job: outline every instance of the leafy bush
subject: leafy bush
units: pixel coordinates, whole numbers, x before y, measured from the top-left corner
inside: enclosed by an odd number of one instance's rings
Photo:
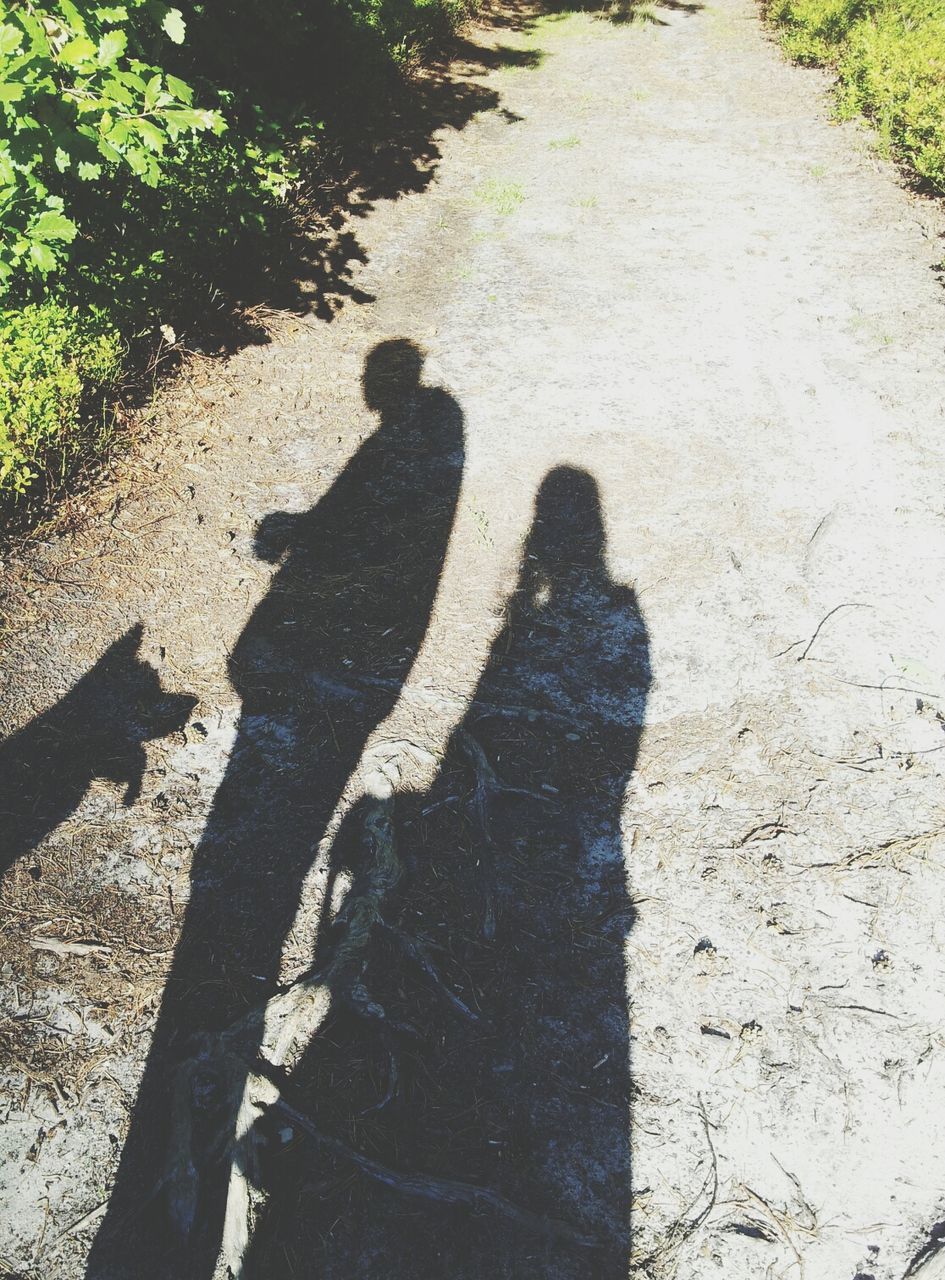
[[[100,314],[79,311],[51,301],[11,311],[0,311],[0,497],[23,493],[38,479],[53,487],[90,445],[98,445],[95,409],[101,415],[103,398],[121,375],[123,348],[118,333]]]
[[[217,0],[213,5],[188,3],[188,15],[157,0],[129,0],[105,6],[94,0],[13,0],[0,17],[0,288],[21,299],[35,292],[35,280],[64,269],[66,287],[81,295],[86,283],[111,285],[123,304],[139,305],[133,280],[159,278],[174,246],[161,216],[180,208],[201,231],[211,229],[230,241],[240,225],[263,225],[300,175],[294,151],[318,137],[326,122],[367,123],[378,113],[392,70],[451,31],[465,11],[464,0],[318,0],[301,7],[288,0]],[[87,252],[88,242],[113,224],[116,213],[122,226],[107,264]],[[193,205],[194,176],[211,180],[202,207]],[[141,309],[148,311],[154,291],[145,290]],[[165,187],[158,200],[146,194]],[[233,140],[217,141],[227,129]]]
[[[321,187],[320,157],[382,129],[403,70],[453,31],[473,0],[250,0],[179,0],[180,9],[158,0],[0,0],[0,307],[0,498],[24,493],[33,482],[62,472],[88,443],[72,420],[77,410],[99,402],[102,391],[164,325],[189,336],[219,322],[224,332],[241,299],[270,300],[269,287],[280,271],[304,195]]]
[[[165,150],[183,135],[224,127],[220,113],[193,107],[190,86],[150,61],[162,38],[181,43],[185,29],[180,10],[142,0],[104,7],[61,0],[37,10],[30,3],[11,6],[0,28],[0,286],[8,282],[17,270],[47,275],[61,263],[79,228],[68,212],[68,191],[77,183],[100,182],[109,170],[125,167],[145,185],[156,186]]]
[[[838,100],[842,114],[850,116],[862,111],[876,124],[885,147],[941,191],[945,191],[945,3],[941,0],[773,0],[768,9],[769,17],[784,27],[782,41],[787,51],[800,62],[831,65],[839,71]]]

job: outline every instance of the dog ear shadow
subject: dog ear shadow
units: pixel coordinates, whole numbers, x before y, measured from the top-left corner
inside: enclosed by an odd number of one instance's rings
[[[267,563],[275,563],[284,555],[298,535],[299,527],[303,518],[301,515],[283,511],[271,512],[261,520],[257,526],[254,539],[254,552],[257,558]]]

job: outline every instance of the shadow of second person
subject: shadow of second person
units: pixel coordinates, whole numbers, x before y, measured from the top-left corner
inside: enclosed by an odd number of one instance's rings
[[[268,1198],[243,1275],[248,1280],[283,1276],[329,1280],[381,1274],[399,1279],[626,1280],[630,1247],[630,1060],[625,945],[633,920],[621,826],[626,790],[635,762],[650,676],[647,635],[633,589],[610,577],[597,484],[584,470],[559,466],[541,484],[514,594],[467,712],[451,737],[433,786],[425,793],[368,798],[351,813],[333,845],[333,873],[349,885],[346,898],[321,932],[315,968],[328,976],[332,1008],[262,1123],[260,1182]]]
[[[243,1077],[256,1056],[263,1029],[261,1008],[277,987],[281,954],[318,844],[371,732],[391,710],[426,632],[454,519],[464,458],[462,413],[448,393],[421,382],[422,358],[417,346],[401,339],[378,345],[366,360],[362,386],[368,407],[380,415],[380,426],[357,451],[327,493],[305,514],[270,514],[258,529],[257,553],[279,564],[268,591],[251,615],[231,655],[230,677],[243,703],[235,743],[193,863],[191,894],[107,1215],[91,1253],[86,1275],[207,1280],[214,1273],[225,1209],[228,1152],[236,1128]],[[211,1047],[239,1024],[238,1058],[231,1056],[222,1074]]]

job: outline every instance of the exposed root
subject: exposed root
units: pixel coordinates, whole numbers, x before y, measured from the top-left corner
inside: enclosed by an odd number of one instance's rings
[[[366,801],[363,813],[364,828],[371,846],[363,888],[346,899],[336,921],[343,931],[333,954],[325,965],[307,971],[267,1000],[255,1006],[219,1035],[222,1041],[234,1043],[262,1019],[267,1027],[263,1045],[272,1049],[264,1055],[271,1065],[282,1066],[299,1043],[307,1040],[327,1011],[327,993],[347,1003],[355,1012],[372,1019],[383,1016],[383,1011],[369,1000],[363,987],[359,987],[365,952],[373,927],[382,921],[382,904],[401,877],[402,867],[396,851],[393,830],[393,796]]]
[[[457,730],[457,738],[476,773],[476,788],[474,802],[479,809],[483,833],[491,843],[492,839],[487,805],[490,798],[500,794],[520,795],[551,805],[555,804],[554,798],[534,789],[513,786],[501,781],[490,764],[482,747],[468,730]]]
[[[277,1067],[290,1066],[329,1013],[330,999],[322,971],[312,971],[304,975],[287,989],[271,999],[264,1007],[264,1031],[261,1043],[261,1053],[269,1063]]]
[[[451,1007],[463,1017],[475,1023],[481,1023],[482,1019],[467,1006],[448,986],[441,977],[423,945],[397,927],[383,921],[383,926],[390,935],[397,940],[407,954],[433,983],[438,992]]]
[[[328,967],[326,976],[332,987],[354,965],[359,965],[366,949],[373,927],[381,921],[383,904],[402,876],[402,865],[397,853],[393,827],[393,796],[373,799],[365,802],[364,823],[366,836],[370,847],[363,887],[359,892],[350,894],[339,913],[337,923],[343,927],[343,934]]]
[[[193,1153],[194,1088],[197,1074],[212,1076],[223,1115],[236,1118],[232,1131],[221,1134],[205,1158],[214,1163],[222,1159],[229,1165],[229,1185],[223,1235],[223,1262],[238,1278],[251,1240],[253,1187],[258,1185],[257,1158],[261,1135],[259,1120],[268,1108],[277,1109],[329,1153],[354,1165],[366,1176],[410,1196],[493,1211],[535,1233],[588,1248],[601,1242],[565,1223],[521,1209],[492,1190],[467,1183],[397,1172],[319,1131],[313,1121],[284,1101],[276,1085],[263,1072],[283,1068],[302,1052],[328,1012],[329,1003],[340,1004],[376,1028],[391,1063],[385,1096],[369,1110],[382,1110],[396,1093],[400,1073],[391,1039],[394,1034],[416,1038],[416,1027],[392,1020],[365,983],[368,948],[373,931],[379,926],[397,943],[454,1012],[473,1024],[482,1020],[444,981],[423,944],[384,917],[386,908],[404,873],[393,830],[394,789],[378,785],[349,815],[348,821],[363,824],[363,837],[368,846],[360,871],[335,920],[339,938],[327,962],[303,975],[213,1037],[201,1037],[193,1053],[175,1072],[171,1117],[172,1162],[156,1190],[166,1189],[177,1233],[185,1239],[194,1228],[200,1175]],[[463,731],[459,742],[477,777],[471,806],[483,838],[487,901],[484,934],[491,938],[494,928],[491,809],[497,795],[516,794],[554,804],[550,796],[501,782],[475,738]],[[251,1070],[240,1042],[256,1033],[262,1022],[258,1061]]]
[[[483,892],[485,900],[483,924],[483,937],[490,941],[495,935],[495,884],[493,851],[494,845],[491,823],[491,805],[495,797],[503,793],[521,795],[549,804],[554,803],[551,797],[529,789],[510,786],[499,779],[488,760],[482,747],[468,731],[460,729],[456,736],[465,756],[474,769],[476,780],[471,805],[472,813],[483,838],[480,860],[483,871]]]
[[[419,1032],[412,1024],[390,1019],[384,1007],[372,998],[364,984],[360,980],[348,984],[335,998],[357,1016],[369,1023],[377,1024],[383,1034],[389,1031],[395,1031],[412,1039],[419,1039]]]
[[[231,1145],[230,1170],[221,1246],[222,1259],[232,1275],[239,1277],[250,1244],[252,1231],[252,1206],[251,1187],[259,1184],[258,1167],[258,1149],[262,1141],[258,1126],[261,1113],[253,1088],[243,1085],[237,1117],[235,1135]]]
[[[251,1186],[257,1185],[260,1103],[274,1088],[260,1076],[247,1072],[238,1042],[262,1022],[264,1029],[259,1049],[260,1061],[268,1067],[282,1067],[306,1046],[327,1013],[330,999],[343,1004],[361,1018],[377,1026],[392,1061],[388,1094],[379,1106],[386,1105],[396,1088],[397,1067],[389,1042],[391,1031],[414,1037],[419,1033],[410,1025],[389,1020],[386,1010],[372,998],[363,981],[367,948],[373,928],[383,923],[382,906],[403,875],[393,832],[393,793],[367,798],[360,811],[369,848],[362,885],[347,898],[339,914],[340,938],[327,964],[306,973],[265,1002],[258,1005],[214,1037],[201,1037],[192,1056],[178,1065],[174,1075],[170,1122],[171,1163],[149,1199],[166,1189],[176,1233],[185,1240],[194,1228],[200,1176],[193,1157],[194,1086],[196,1073],[206,1071],[216,1079],[224,1115],[237,1117],[233,1133],[221,1134],[213,1148],[229,1162],[229,1183],[223,1235],[223,1258],[232,1275],[239,1276],[251,1237]],[[426,957],[416,943],[411,953],[422,966]]]
[[[393,1099],[398,1091],[400,1075],[396,1057],[393,1052],[389,1052],[388,1057],[389,1061],[388,1070],[388,1085],[383,1098],[360,1113],[362,1117],[382,1111]]]
[[[203,1068],[212,1070],[232,1094],[236,1086],[241,1088],[236,1132],[227,1143],[221,1134],[219,1145],[231,1168],[222,1243],[222,1259],[235,1279],[240,1277],[250,1241],[252,1218],[251,1187],[257,1184],[257,1151],[261,1141],[258,1121],[271,1109],[284,1116],[328,1154],[353,1165],[365,1176],[405,1195],[444,1204],[491,1211],[539,1237],[586,1249],[599,1248],[603,1243],[599,1238],[560,1220],[522,1208],[490,1188],[466,1182],[399,1171],[370,1158],[344,1142],[323,1133],[309,1117],[286,1101],[274,1081],[257,1070],[248,1070],[245,1060],[226,1049],[220,1039],[209,1052],[181,1063],[177,1073],[172,1125],[178,1160],[149,1198],[168,1186],[176,1228],[184,1239],[192,1230],[197,1196],[197,1173],[190,1154],[190,1091],[195,1073]],[[392,1064],[391,1081],[387,1096],[377,1107],[386,1105],[396,1088],[396,1066]]]
[[[174,1228],[179,1238],[186,1239],[192,1230],[196,1214],[198,1175],[193,1159],[192,1124],[193,1115],[192,1104],[194,1078],[199,1064],[196,1057],[181,1064],[174,1074],[170,1112],[170,1149],[172,1160],[154,1193],[166,1188],[169,1213]]]
[[[515,1204],[491,1189],[468,1183],[396,1171],[366,1156],[338,1140],[323,1134],[311,1120],[284,1100],[270,1081],[264,1081],[271,1092],[269,1105],[291,1120],[323,1149],[335,1156],[353,1164],[368,1177],[406,1195],[435,1201],[444,1204],[490,1209],[503,1217],[540,1236],[585,1248],[601,1247],[601,1241],[563,1221],[534,1213]]]

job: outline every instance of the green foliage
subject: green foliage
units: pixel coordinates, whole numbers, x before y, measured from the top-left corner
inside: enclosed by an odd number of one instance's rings
[[[0,403],[0,497],[15,494],[71,465],[81,434],[72,421],[77,411],[99,402],[101,390],[146,348],[162,324],[191,337],[217,325],[222,332],[243,298],[266,298],[305,202],[320,185],[320,156],[339,152],[343,141],[368,137],[390,117],[389,103],[407,68],[454,30],[471,0],[226,0],[178,0],[179,9],[159,0],[0,0],[0,293],[3,318]],[[103,366],[91,358],[89,321],[79,324],[78,314],[99,316],[93,326],[110,353]],[[36,396],[28,403],[14,387],[13,366],[29,369]]]
[[[101,411],[102,398],[122,373],[122,345],[117,332],[101,315],[48,302],[15,310],[0,311],[0,497],[22,494],[38,480],[45,480],[48,487],[61,480],[71,466],[90,445],[94,409]],[[80,410],[90,411],[83,427]]]
[[[771,18],[784,27],[782,38],[786,50],[800,62],[833,65],[839,74],[838,99],[842,114],[849,116],[863,111],[876,125],[885,146],[941,191],[945,191],[945,0],[774,0],[768,11]]]
[[[246,138],[229,129],[222,137],[202,138],[180,145],[166,163],[163,176],[156,188],[145,187],[127,175],[116,175],[109,202],[91,200],[79,210],[86,234],[75,246],[67,281],[82,298],[107,311],[129,340],[147,339],[158,324],[169,323],[177,332],[193,334],[207,318],[207,312],[225,298],[231,287],[246,286],[249,271],[265,253],[267,233],[287,211],[276,184],[285,180],[285,167],[274,175],[259,152]]]
[[[79,231],[71,206],[71,193],[79,183],[107,184],[116,170],[127,169],[140,183],[154,187],[159,181],[166,152],[183,136],[224,127],[220,113],[194,106],[192,92],[185,82],[152,62],[163,43],[183,41],[185,28],[180,11],[149,0],[132,0],[110,7],[60,0],[37,7],[24,2],[8,8],[0,25],[0,288],[18,272],[49,274],[66,259]]]

